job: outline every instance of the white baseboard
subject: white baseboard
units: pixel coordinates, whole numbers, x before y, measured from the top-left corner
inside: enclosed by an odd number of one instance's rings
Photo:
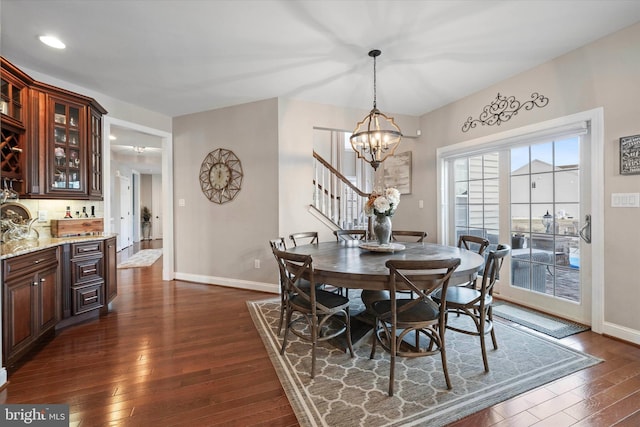
[[[175,272],[175,279],[199,283],[217,285],[228,287],[279,294],[280,288],[279,284],[273,284],[261,282],[256,282],[220,277],[218,277]]]
[[[640,331],[605,321],[603,324],[603,334],[623,340],[640,346]]]

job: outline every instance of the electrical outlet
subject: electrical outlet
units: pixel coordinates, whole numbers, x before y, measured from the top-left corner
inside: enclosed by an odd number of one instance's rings
[[[45,210],[39,210],[38,213],[38,222],[46,222],[48,217],[48,212]]]
[[[260,267],[260,259],[255,259],[254,262],[254,267],[255,269],[259,269]]]

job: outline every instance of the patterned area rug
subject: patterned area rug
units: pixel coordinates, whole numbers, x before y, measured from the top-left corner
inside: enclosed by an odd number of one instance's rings
[[[139,251],[117,266],[117,268],[122,269],[128,268],[145,267],[150,266],[156,262],[160,257],[164,251],[161,249],[145,249]]]
[[[250,312],[300,424],[304,426],[442,426],[517,395],[600,362],[600,360],[553,341],[501,323],[495,325],[500,349],[493,350],[490,343],[488,354],[491,371],[484,373],[478,338],[448,331],[447,336],[447,358],[453,390],[447,391],[439,357],[397,358],[395,392],[393,397],[388,396],[389,355],[380,348],[374,360],[369,359],[370,346],[368,339],[355,348],[356,355],[352,360],[348,354],[326,343],[318,345],[316,379],[309,378],[311,345],[290,334],[290,342],[284,356],[280,356],[281,337],[276,336],[279,313],[279,298],[264,300],[247,302]],[[463,315],[455,321],[462,321]]]
[[[494,315],[540,332],[559,339],[581,332],[589,330],[590,327],[561,319],[522,307],[517,306],[506,302],[495,302],[493,308]]]

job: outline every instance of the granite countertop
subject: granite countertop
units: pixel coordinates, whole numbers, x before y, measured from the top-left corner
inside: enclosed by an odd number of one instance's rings
[[[46,238],[18,240],[0,244],[0,259],[5,259],[52,247],[69,243],[84,242],[94,240],[104,240],[116,236],[116,233],[98,233],[90,235],[74,236],[56,238]]]

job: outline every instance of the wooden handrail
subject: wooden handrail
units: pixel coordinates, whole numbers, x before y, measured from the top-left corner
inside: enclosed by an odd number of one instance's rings
[[[321,156],[314,151],[312,156],[317,160],[324,166],[334,175],[357,194],[362,197],[368,198],[369,194],[362,191],[351,183],[349,180],[331,165],[324,160]]]

